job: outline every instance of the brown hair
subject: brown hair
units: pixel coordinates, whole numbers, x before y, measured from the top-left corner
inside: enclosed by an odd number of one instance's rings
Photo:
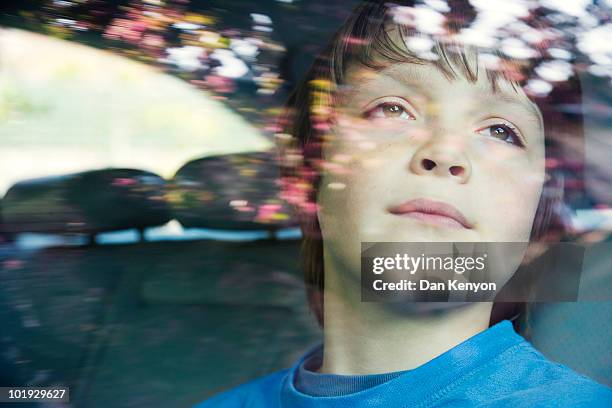
[[[295,205],[300,218],[303,235],[302,244],[302,263],[309,305],[321,326],[323,326],[323,296],[324,284],[323,243],[316,213],[316,198],[319,186],[322,157],[322,148],[326,133],[330,129],[334,92],[345,80],[346,67],[356,62],[375,70],[397,63],[432,64],[450,79],[461,77],[474,83],[478,77],[477,52],[472,59],[464,47],[451,43],[437,43],[432,50],[438,59],[432,60],[423,58],[399,46],[389,33],[390,12],[393,6],[413,6],[416,1],[398,1],[392,5],[382,1],[365,1],[356,8],[333,37],[326,49],[318,56],[310,69],[291,95],[286,105],[286,113],[281,119],[280,125],[284,132],[278,136],[282,180],[286,199]],[[544,239],[552,234],[558,238],[565,232],[566,225],[561,218],[554,221],[556,210],[563,203],[563,183],[554,170],[547,166],[548,180],[545,184],[533,224],[531,240]],[[558,135],[565,122],[563,115],[558,113],[555,106],[561,103],[579,103],[578,83],[572,83],[568,86],[553,90],[546,98],[535,99],[544,117],[546,133],[546,158],[559,153],[559,141],[550,135]],[[523,62],[510,60],[499,53],[495,53],[502,62],[502,70],[487,70],[486,74],[493,90],[497,91],[500,80],[506,80],[516,92],[523,84],[530,66]],[[446,31],[455,32],[473,20],[476,14],[468,2],[456,1],[447,16]],[[395,24],[402,40],[416,32],[405,25]],[[575,134],[582,135],[581,116],[571,118],[575,125]]]

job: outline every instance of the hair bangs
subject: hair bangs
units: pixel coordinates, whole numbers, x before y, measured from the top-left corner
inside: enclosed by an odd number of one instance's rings
[[[475,46],[458,43],[451,38],[436,39],[429,52],[420,53],[410,50],[407,44],[409,39],[424,36],[411,26],[396,22],[392,14],[394,5],[375,2],[369,2],[360,6],[337,35],[338,37],[329,53],[329,76],[334,85],[344,85],[346,71],[350,65],[356,63],[374,70],[380,70],[397,63],[430,64],[439,69],[448,80],[464,79],[472,83],[477,82],[483,65],[479,59],[479,49]],[[500,63],[493,67],[484,66],[484,72],[493,92],[500,92],[500,83],[505,82],[513,91],[519,93],[522,86],[520,71],[520,64],[502,55],[499,51],[489,51],[489,56]]]

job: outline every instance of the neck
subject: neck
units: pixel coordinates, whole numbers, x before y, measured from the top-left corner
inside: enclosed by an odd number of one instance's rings
[[[325,268],[324,319],[324,348],[323,363],[319,372],[350,375],[373,374],[413,369],[429,361],[464,341],[488,328],[492,304],[488,302],[479,302],[437,313],[425,314],[399,314],[383,303],[369,302],[360,302],[359,287],[342,279],[335,269],[326,262]]]

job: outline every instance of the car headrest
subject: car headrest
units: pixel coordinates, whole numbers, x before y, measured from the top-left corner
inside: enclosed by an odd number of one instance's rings
[[[177,172],[171,183],[170,201],[175,218],[185,227],[194,227],[231,230],[273,230],[298,225],[297,219],[292,213],[289,205],[279,198],[280,189],[278,181],[279,173],[273,151],[249,153],[232,154],[202,158],[188,163]]]
[[[91,233],[163,225],[171,219],[170,209],[165,199],[166,182],[159,176],[150,172],[134,169],[104,169],[59,176],[42,178],[22,181],[12,186],[2,200],[3,230],[14,233],[25,232],[58,233]]]

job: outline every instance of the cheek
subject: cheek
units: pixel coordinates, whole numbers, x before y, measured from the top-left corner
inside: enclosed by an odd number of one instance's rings
[[[353,183],[351,175],[341,174],[328,174],[322,176],[319,188],[318,201],[319,206],[318,217],[324,244],[326,257],[333,259],[333,263],[347,270],[358,271],[360,259],[360,225],[361,215],[364,203],[357,199],[351,188]]]
[[[322,177],[318,197],[319,209],[319,222],[324,241],[326,254],[330,257],[337,266],[342,266],[345,270],[359,272],[360,266],[361,241],[387,241],[394,231],[394,227],[384,220],[383,203],[388,201],[387,196],[392,190],[387,183],[396,176],[386,171],[376,170],[385,164],[383,160],[379,162],[370,157],[368,159],[351,161],[347,166],[350,171],[339,173],[329,172]]]
[[[371,212],[380,201],[384,188],[381,184],[381,172],[375,170],[377,164],[369,162],[362,162],[352,161],[346,165],[347,171],[340,173],[328,172],[322,177],[319,192],[320,220],[324,234],[331,235],[348,235],[354,238],[358,236],[364,222],[373,221]]]
[[[334,241],[348,245],[352,242],[360,243],[361,238],[379,236],[390,233],[381,222],[381,207],[393,190],[389,184],[400,176],[394,167],[394,163],[399,164],[400,160],[395,155],[393,145],[372,134],[354,126],[345,126],[330,139],[324,150],[324,170],[319,188],[318,202],[320,207],[319,220],[324,238],[330,243]]]
[[[520,166],[518,162],[516,166],[496,166],[492,163],[489,171],[480,183],[475,183],[476,186],[480,185],[477,197],[489,197],[484,206],[478,204],[477,208],[482,208],[483,220],[483,230],[489,238],[494,236],[496,240],[509,242],[518,241],[523,242],[528,241],[541,194],[544,177],[544,171],[538,166],[530,166],[527,162]]]

